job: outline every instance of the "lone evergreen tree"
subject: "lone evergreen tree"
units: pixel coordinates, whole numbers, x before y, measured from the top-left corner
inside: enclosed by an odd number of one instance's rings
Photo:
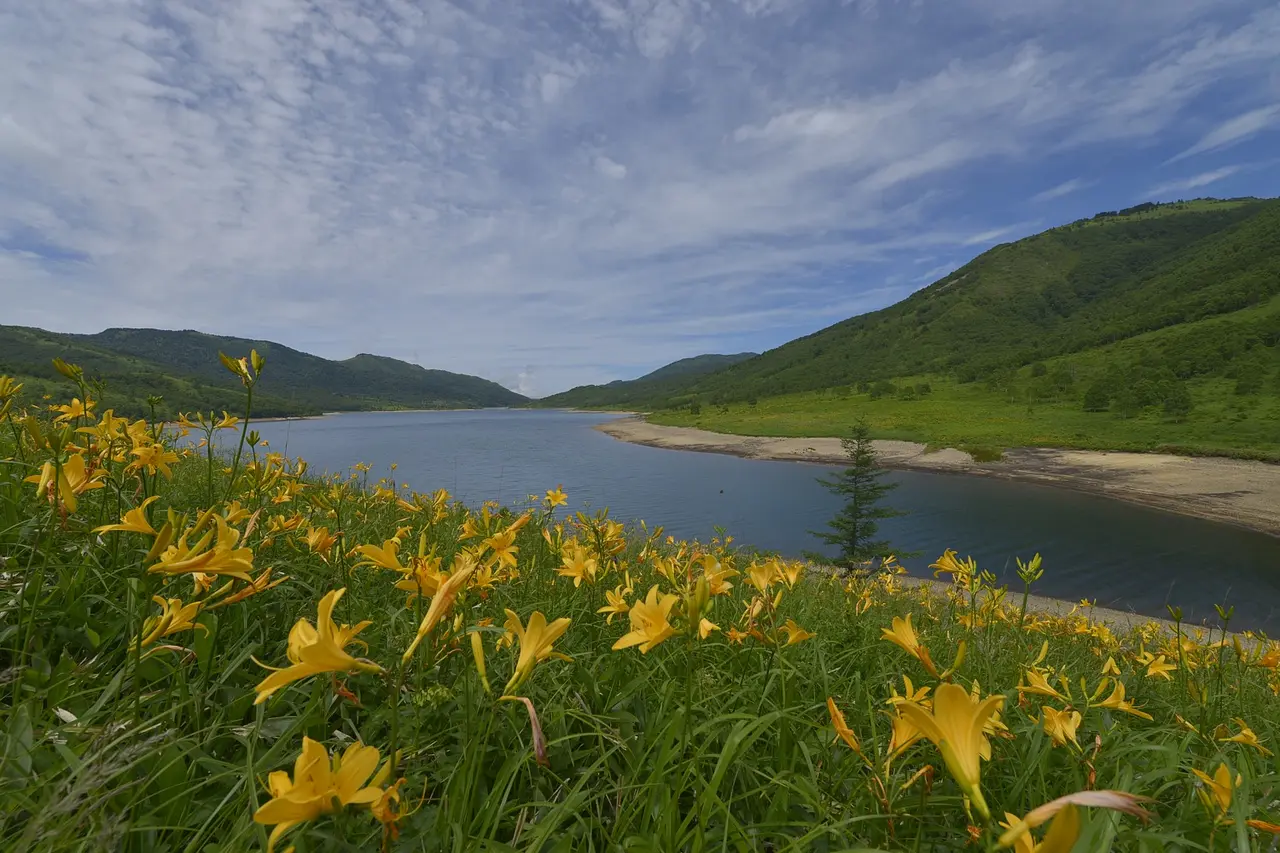
[[[885,473],[878,465],[866,422],[860,422],[851,428],[850,435],[842,440],[842,446],[849,460],[849,467],[829,478],[817,478],[831,492],[846,498],[845,506],[828,523],[829,531],[809,531],[827,544],[839,546],[841,554],[832,562],[845,570],[857,568],[875,559],[886,557],[894,553],[888,541],[875,539],[879,520],[905,515],[902,511],[879,505],[882,498],[899,484],[881,481]],[[808,553],[810,559],[826,561],[826,556]]]

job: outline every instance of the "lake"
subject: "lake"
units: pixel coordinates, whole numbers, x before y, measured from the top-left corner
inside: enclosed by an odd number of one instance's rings
[[[661,449],[623,443],[591,428],[615,416],[553,411],[485,410],[473,411],[338,414],[315,419],[254,424],[274,450],[307,459],[313,472],[346,472],[359,461],[373,465],[373,481],[397,462],[396,478],[420,493],[443,487],[473,506],[488,498],[513,504],[562,483],[573,510],[609,507],[614,518],[663,526],[678,538],[709,539],[720,525],[742,543],[796,557],[804,550],[824,550],[807,531],[822,527],[840,505],[815,479],[832,468],[810,463],[751,460],[725,455]],[[1235,605],[1232,627],[1280,633],[1280,539],[1218,523],[1173,514],[1066,489],[982,477],[902,471],[887,476],[899,485],[887,503],[910,514],[883,522],[880,533],[904,551],[920,551],[921,557],[902,561],[913,574],[928,575],[927,565],[948,547],[975,558],[1017,589],[1015,558],[1043,554],[1045,574],[1032,591],[1073,601],[1088,596],[1100,605],[1166,617],[1166,602],[1181,606],[1189,621],[1214,618],[1214,603]]]

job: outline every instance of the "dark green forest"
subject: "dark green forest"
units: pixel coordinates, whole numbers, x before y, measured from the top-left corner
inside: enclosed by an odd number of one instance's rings
[[[103,405],[136,417],[148,412],[147,396],[160,394],[157,415],[171,417],[182,411],[237,410],[244,400],[239,381],[220,365],[218,352],[241,357],[254,348],[268,359],[263,382],[255,396],[254,413],[263,417],[307,415],[329,411],[510,406],[525,403],[526,398],[496,383],[472,376],[427,369],[391,358],[363,354],[341,361],[326,360],[273,342],[209,335],[197,332],[144,329],[110,329],[94,335],[61,334],[27,327],[0,326],[0,372],[25,383],[25,397],[37,399],[65,382],[51,364],[55,357],[84,367],[86,374],[103,382]]]

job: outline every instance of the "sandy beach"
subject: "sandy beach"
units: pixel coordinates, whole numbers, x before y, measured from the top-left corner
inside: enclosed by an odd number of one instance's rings
[[[1187,515],[1224,522],[1280,537],[1280,465],[1246,460],[1139,453],[1032,448],[1007,449],[1001,462],[978,463],[967,453],[954,449],[929,450],[923,443],[877,439],[874,444],[884,467],[1020,479],[1080,490]],[[623,441],[662,448],[724,453],[750,458],[839,464],[845,461],[839,438],[789,438],[738,436],[691,428],[655,425],[635,416],[598,425],[597,429]]]

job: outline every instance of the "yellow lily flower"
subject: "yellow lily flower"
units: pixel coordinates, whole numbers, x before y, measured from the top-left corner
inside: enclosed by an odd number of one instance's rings
[[[1103,667],[1102,672],[1103,675],[1114,676],[1120,676],[1121,673],[1113,657],[1109,656]]]
[[[567,504],[567,496],[559,485],[554,489],[546,490],[544,501],[548,509],[553,509],[559,506],[563,506]]]
[[[54,420],[58,423],[64,423],[79,417],[89,416],[96,404],[94,400],[87,400],[83,402],[78,398],[73,398],[71,403],[63,405],[53,405],[49,407],[49,411],[61,413]]]
[[[357,567],[368,566],[377,567],[406,573],[407,569],[398,561],[398,554],[400,543],[398,539],[386,539],[381,547],[374,545],[360,545],[352,549],[352,553],[362,555],[365,559],[357,563]]]
[[[448,613],[458,595],[467,582],[475,568],[474,561],[467,560],[446,579],[440,583],[420,624],[416,636],[402,656],[402,661],[407,663],[419,645]]]
[[[262,571],[257,578],[253,579],[245,586],[215,604],[210,605],[209,610],[238,603],[248,598],[271,589],[289,580],[289,576],[284,576],[271,580],[273,569],[267,568]],[[232,584],[228,581],[227,588]]]
[[[269,837],[268,853],[272,851],[282,836],[298,824],[339,810],[348,805],[372,805],[385,794],[380,786],[366,786],[366,782],[378,766],[379,750],[356,742],[348,746],[341,756],[331,759],[322,745],[304,735],[302,750],[296,761],[292,778],[286,771],[273,771],[268,778],[268,785],[272,798],[255,812],[253,819],[256,823],[276,826]]]
[[[952,776],[985,819],[991,815],[980,788],[980,766],[982,749],[988,744],[983,730],[989,720],[999,709],[1004,699],[1003,695],[994,695],[976,703],[963,688],[950,682],[937,686],[931,713],[915,703],[905,702],[897,705],[899,713],[938,747]]]
[[[1107,808],[1137,817],[1145,822],[1153,815],[1140,805],[1150,799],[1122,791],[1110,790],[1076,792],[1060,797],[1034,809],[1021,819],[1007,811],[1001,825],[1007,829],[998,840],[998,847],[1015,846],[1017,853],[1070,853],[1077,841],[1080,829],[1078,810],[1080,806]],[[1032,839],[1030,831],[1052,820],[1050,830],[1038,845]]]
[[[68,513],[74,513],[78,505],[77,496],[87,491],[104,488],[102,481],[106,470],[87,467],[83,454],[77,453],[72,455],[58,467],[50,460],[43,464],[40,474],[28,476],[23,482],[35,482],[37,493],[45,493],[50,503],[60,502]]]
[[[381,667],[370,661],[355,658],[345,651],[345,647],[351,643],[357,635],[372,623],[366,620],[354,626],[338,626],[332,619],[333,608],[345,593],[346,588],[328,592],[318,604],[316,626],[304,618],[297,621],[289,633],[287,656],[292,665],[272,672],[256,687],[257,697],[254,704],[262,704],[276,691],[288,684],[324,672],[382,672]]]
[[[698,630],[698,638],[705,641],[713,632],[721,630],[719,626],[713,623],[708,619],[704,617],[700,619]]]
[[[1045,705],[1042,709],[1042,724],[1046,733],[1050,735],[1054,746],[1064,746],[1069,742],[1078,747],[1077,734],[1077,729],[1082,718],[1080,713],[1076,711],[1059,710]]]
[[[679,600],[678,595],[661,593],[656,583],[650,590],[645,601],[634,604],[630,609],[628,614],[632,630],[619,639],[612,647],[613,651],[639,645],[641,652],[645,654],[654,647],[677,633],[669,622],[670,611]]]
[[[749,581],[762,595],[767,594],[770,587],[777,577],[778,573],[776,561],[771,560],[764,562],[753,562],[747,569],[747,577]]]
[[[855,734],[847,724],[843,714],[836,705],[833,697],[828,697],[827,704],[830,718],[837,735],[837,739],[843,740],[855,753],[862,755],[862,750]]]
[[[1016,687],[1019,693],[1029,693],[1050,697],[1065,703],[1070,702],[1070,698],[1061,693],[1049,684],[1045,674],[1035,669],[1028,669],[1023,673],[1028,684]]]
[[[793,619],[789,618],[780,630],[788,636],[785,645],[790,646],[815,637],[815,633],[806,631],[796,624]]]
[[[938,674],[927,649],[918,639],[911,622],[911,614],[909,613],[904,617],[893,617],[892,622],[892,629],[882,628],[882,639],[890,641],[902,648],[921,662],[929,673],[937,678]]]
[[[152,496],[144,500],[142,504],[126,512],[118,524],[105,525],[93,529],[93,533],[102,533],[115,531],[124,532],[132,532],[147,535],[156,536],[157,532],[148,521],[146,515],[146,510],[148,506],[158,500],[160,496]]]
[[[130,453],[138,458],[127,466],[127,470],[144,470],[149,474],[161,473],[168,479],[172,479],[172,472],[169,466],[178,461],[178,455],[159,443],[151,443],[133,448]]]
[[[1236,775],[1233,782],[1230,771],[1225,762],[1219,765],[1212,777],[1193,767],[1192,771],[1204,785],[1197,789],[1197,793],[1215,821],[1222,820],[1230,808],[1234,791],[1243,781],[1241,775]]]
[[[337,542],[338,536],[329,532],[327,526],[316,527],[310,525],[304,535],[303,539],[310,552],[317,554],[327,562],[332,549]]]
[[[722,568],[717,570],[704,572],[708,585],[709,593],[713,596],[726,595],[732,590],[733,584],[729,581],[740,574],[735,570]]]
[[[1133,703],[1125,699],[1125,685],[1119,679],[1115,679],[1115,685],[1111,694],[1108,698],[1100,702],[1091,703],[1091,707],[1099,707],[1124,712],[1148,720],[1153,720],[1152,716],[1136,708]]]
[[[556,571],[559,576],[573,578],[575,588],[579,587],[585,580],[588,584],[594,583],[598,566],[597,560],[589,555],[586,549],[576,544],[567,549],[562,559],[562,566]]]
[[[1177,666],[1171,663],[1166,662],[1166,658],[1163,654],[1156,657],[1148,663],[1147,674],[1148,677],[1159,677],[1169,681],[1173,678],[1168,673],[1177,670]]]
[[[1271,756],[1272,752],[1262,745],[1254,731],[1241,718],[1236,718],[1235,722],[1241,731],[1234,736],[1217,738],[1221,742],[1236,742],[1254,748],[1264,756]]]
[[[514,544],[517,528],[513,526],[482,541],[482,546],[492,550],[491,561],[502,567],[515,567],[517,563],[517,555],[520,548]]]
[[[605,592],[607,604],[596,611],[600,613],[608,613],[607,624],[611,624],[615,616],[627,613],[630,607],[625,597],[624,587],[620,585],[613,590]]]
[[[892,717],[892,728],[890,740],[888,746],[888,758],[886,764],[924,737],[924,733],[908,718],[895,709],[895,713]]]
[[[144,622],[139,647],[144,649],[163,638],[184,631],[199,628],[206,630],[203,625],[198,625],[193,621],[202,608],[201,602],[193,602],[184,606],[180,599],[167,599],[156,594],[151,600],[161,607],[161,615],[150,617]]]
[[[235,548],[241,534],[229,526],[222,516],[206,511],[205,515],[160,554],[158,562],[148,568],[149,572],[171,575],[196,572],[234,577],[248,582],[252,580],[250,573],[253,569],[253,553],[250,548]],[[210,546],[215,534],[209,530],[193,545],[188,545],[187,539],[206,524],[210,515],[216,525],[216,541]]]
[[[553,650],[553,644],[567,629],[572,621],[568,618],[560,618],[549,624],[540,610],[532,614],[527,626],[522,625],[518,615],[508,608],[506,626],[514,634],[520,645],[520,651],[515,670],[504,689],[504,696],[511,696],[530,676],[536,664],[550,657],[571,662],[571,657]]]

